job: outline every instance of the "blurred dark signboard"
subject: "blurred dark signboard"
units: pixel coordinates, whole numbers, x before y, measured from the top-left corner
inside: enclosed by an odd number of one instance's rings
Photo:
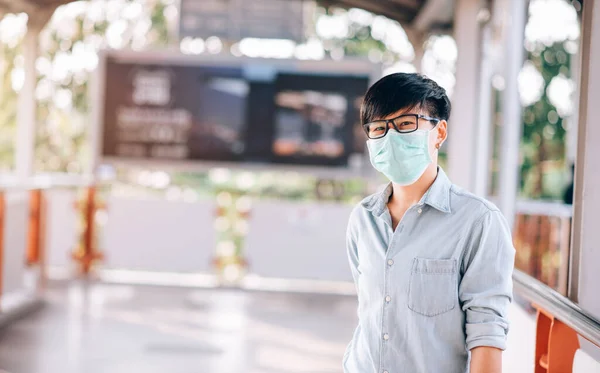
[[[304,11],[303,0],[181,0],[179,34],[180,38],[191,37],[207,38],[211,36],[215,36],[227,40],[238,40],[246,38],[291,39],[299,42],[303,40],[304,32],[303,15]]]
[[[277,67],[264,60],[248,66],[241,63],[225,64],[208,61],[189,63],[120,60],[108,55],[105,66],[102,120],[102,157],[122,160],[207,161],[246,162],[330,166],[347,166],[350,154],[363,152],[364,136],[360,135],[359,104],[369,84],[368,74],[332,73],[312,68],[299,71],[293,68]]]

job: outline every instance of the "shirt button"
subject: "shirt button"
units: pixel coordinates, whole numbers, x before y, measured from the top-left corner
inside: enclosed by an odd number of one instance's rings
[[[390,266],[394,264],[394,261],[391,259],[389,259],[387,263],[389,264],[387,265],[391,265]]]
[[[389,341],[389,336],[387,333],[383,335],[383,339],[387,341],[388,339]]]
[[[386,370],[385,370],[381,373],[390,373]]]
[[[423,208],[419,208],[418,211],[419,214],[421,214],[423,210],[421,209]]]
[[[387,301],[385,302],[390,302],[391,300],[391,296],[387,295],[389,296],[386,296],[385,300]]]

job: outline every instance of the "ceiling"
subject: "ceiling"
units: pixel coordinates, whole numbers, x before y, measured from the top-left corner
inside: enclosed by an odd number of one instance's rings
[[[443,30],[447,30],[451,28],[452,24],[454,5],[454,0],[317,0],[318,3],[327,6],[336,6],[346,8],[361,8],[376,14],[382,15],[395,20],[401,23],[403,27],[414,28],[420,31]]]
[[[36,11],[42,11],[48,9],[53,9],[63,4],[74,1],[75,0],[0,0],[0,11],[5,12],[17,13],[21,12],[25,12],[29,14]]]
[[[317,0],[317,2],[325,6],[336,6],[346,8],[360,8],[376,13],[398,21],[406,28],[412,28],[418,31],[447,30],[451,28],[453,15],[454,0]],[[0,12],[9,12],[14,13],[21,12],[25,12],[31,15],[41,11],[51,11],[60,5],[71,2],[76,0],[0,0]]]

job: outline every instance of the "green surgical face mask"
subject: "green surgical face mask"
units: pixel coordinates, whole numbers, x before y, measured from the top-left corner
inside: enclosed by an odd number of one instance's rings
[[[396,184],[404,186],[412,184],[418,180],[432,161],[429,151],[429,131],[418,130],[414,132],[403,134],[390,130],[384,138],[376,139],[369,139],[367,142],[371,162],[374,168],[385,175],[389,180]]]

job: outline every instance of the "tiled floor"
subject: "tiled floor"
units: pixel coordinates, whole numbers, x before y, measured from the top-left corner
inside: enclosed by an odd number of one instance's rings
[[[112,285],[87,285],[79,283],[65,287],[55,286],[48,291],[48,304],[44,310],[0,332],[0,368],[10,373],[136,373],[318,373],[341,372],[341,362],[346,343],[350,340],[356,321],[356,302],[352,297],[239,291],[233,290],[208,290]]]

